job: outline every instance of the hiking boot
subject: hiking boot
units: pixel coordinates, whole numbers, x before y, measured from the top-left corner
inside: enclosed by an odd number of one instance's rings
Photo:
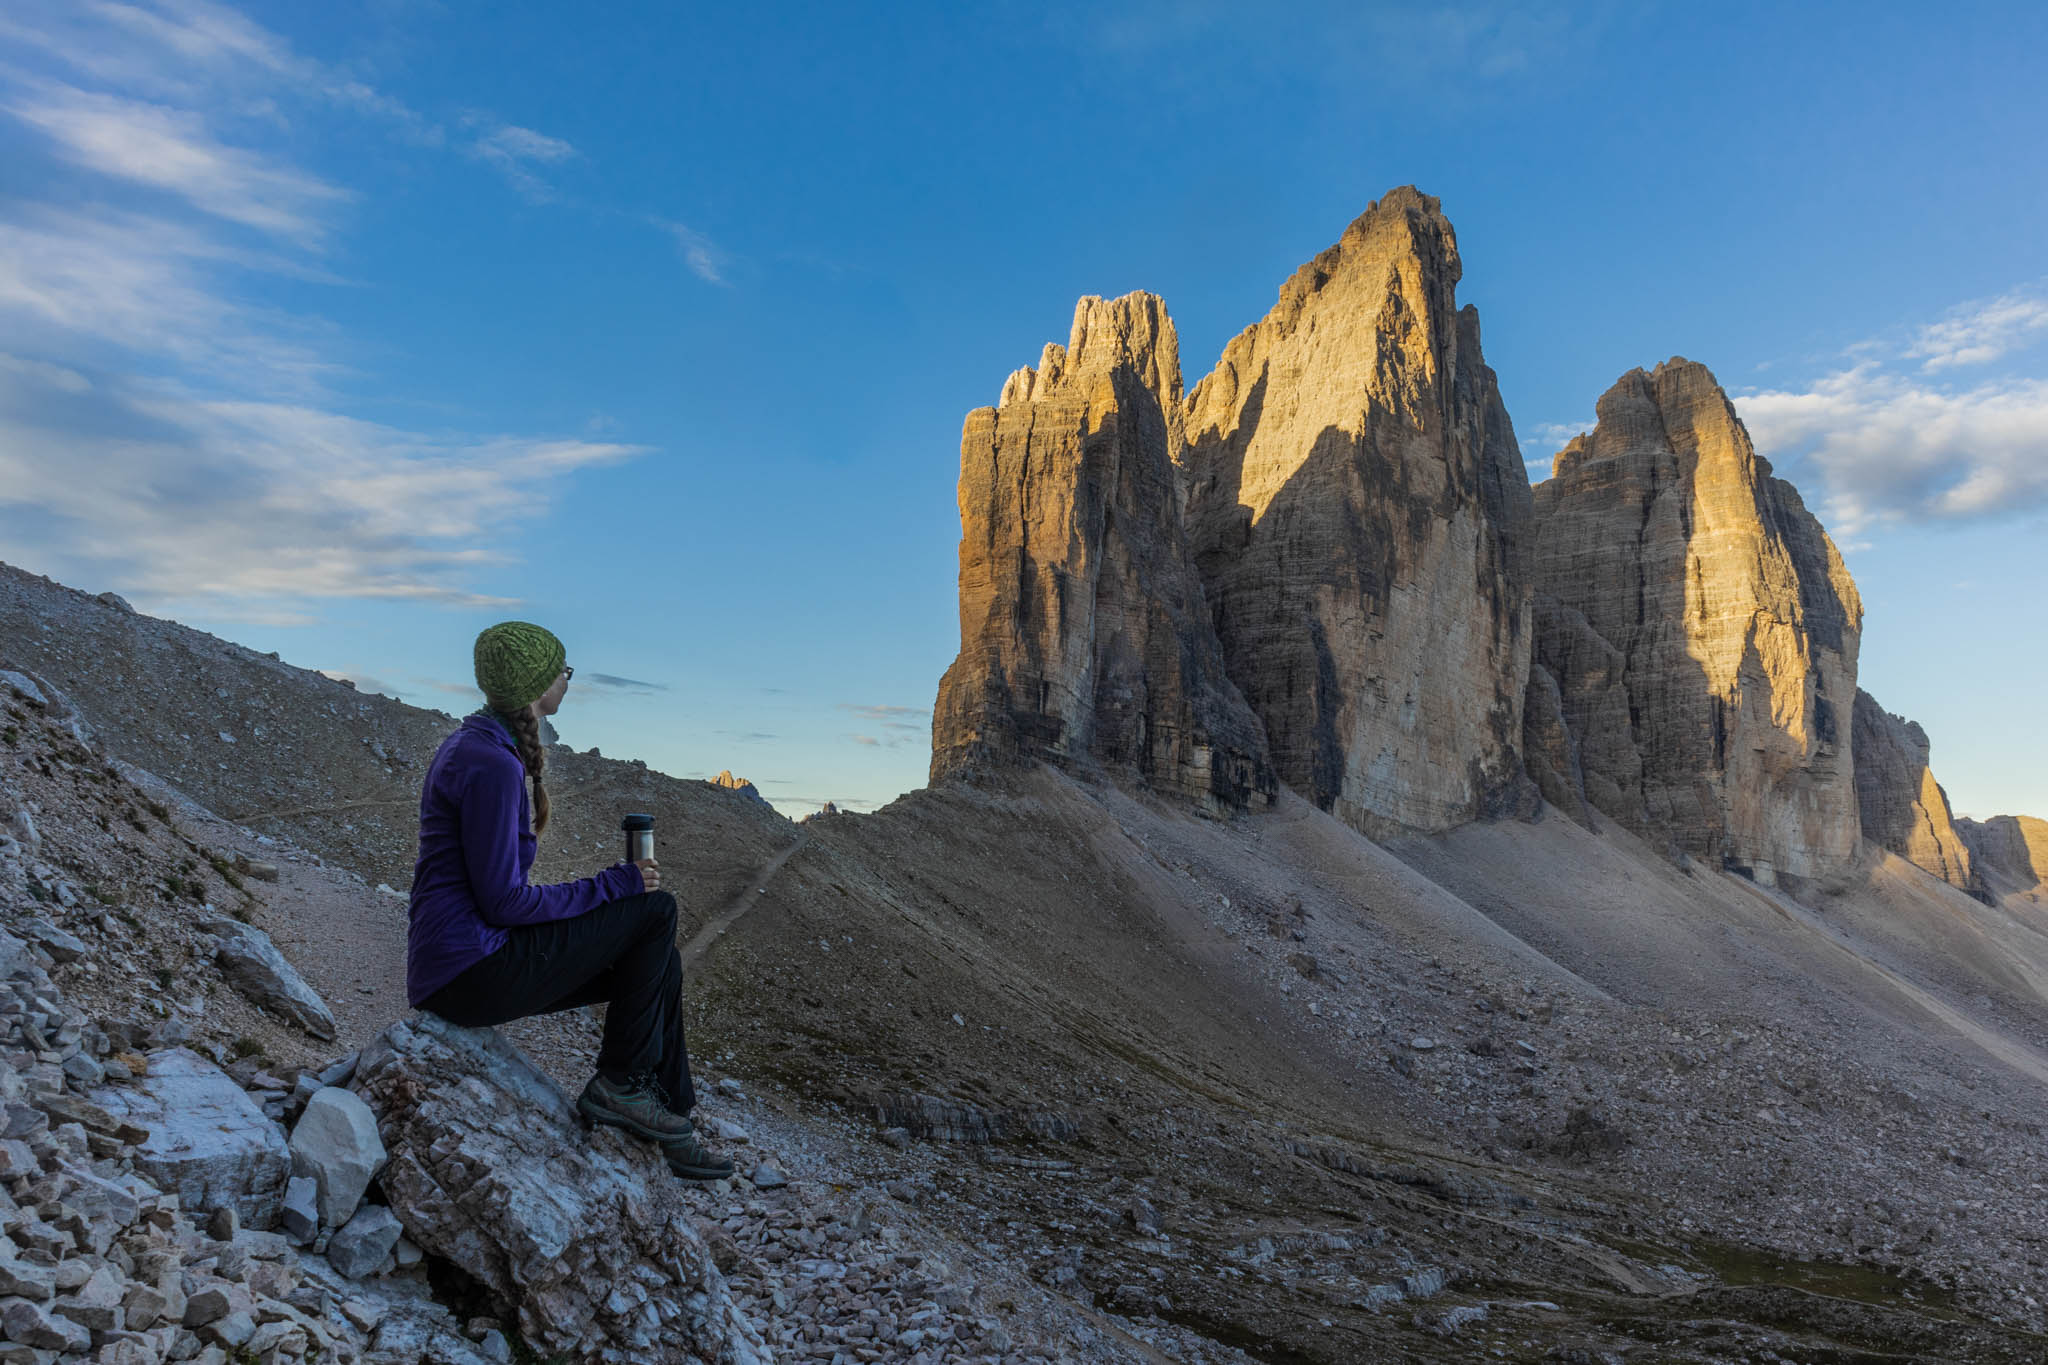
[[[635,1075],[622,1084],[612,1082],[599,1073],[587,1084],[577,1102],[578,1110],[593,1123],[615,1126],[654,1142],[665,1143],[691,1136],[691,1124],[687,1117],[670,1109],[660,1086],[651,1076]]]
[[[701,1181],[712,1181],[732,1177],[735,1168],[729,1160],[715,1156],[702,1147],[693,1131],[686,1131],[681,1137],[662,1141],[663,1153],[672,1172],[680,1178]],[[687,1129],[690,1121],[684,1120]]]

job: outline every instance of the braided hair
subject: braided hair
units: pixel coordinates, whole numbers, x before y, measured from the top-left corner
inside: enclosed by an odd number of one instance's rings
[[[509,728],[516,742],[519,755],[532,784],[533,806],[533,832],[537,835],[543,833],[550,820],[550,802],[543,780],[546,759],[540,733],[540,721],[530,706],[523,706],[510,713],[498,712],[499,717]]]

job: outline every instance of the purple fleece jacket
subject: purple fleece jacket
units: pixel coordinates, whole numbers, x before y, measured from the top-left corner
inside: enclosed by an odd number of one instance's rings
[[[524,768],[511,733],[493,717],[472,713],[440,746],[426,774],[421,798],[419,851],[410,896],[407,973],[408,999],[415,1008],[466,969],[501,948],[511,928],[576,917],[603,903],[642,892],[641,873],[633,864],[622,861],[587,879],[536,887],[525,883],[536,853]]]

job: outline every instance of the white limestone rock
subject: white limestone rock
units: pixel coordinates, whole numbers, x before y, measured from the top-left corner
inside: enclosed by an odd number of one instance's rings
[[[148,1074],[130,1085],[103,1088],[92,1099],[115,1116],[148,1131],[148,1136],[133,1147],[135,1170],[163,1190],[177,1194],[186,1211],[233,1207],[242,1225],[265,1230],[275,1222],[290,1160],[284,1135],[245,1092],[212,1063],[183,1047],[152,1054]]]
[[[228,980],[255,1004],[279,1014],[321,1039],[333,1039],[336,1029],[334,1018],[324,1001],[261,929],[230,918],[206,921],[201,927],[217,938],[217,960]]]
[[[309,1177],[316,1182],[319,1223],[325,1228],[336,1228],[349,1221],[361,1202],[369,1183],[385,1165],[386,1151],[378,1133],[377,1120],[367,1105],[350,1090],[330,1086],[313,1094],[291,1135],[289,1143],[293,1177]]]

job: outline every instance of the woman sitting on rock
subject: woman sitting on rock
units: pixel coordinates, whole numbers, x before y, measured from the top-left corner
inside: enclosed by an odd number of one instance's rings
[[[475,676],[488,701],[441,744],[426,774],[421,800],[419,852],[410,897],[408,948],[409,1003],[463,1026],[482,1026],[609,1001],[595,1075],[578,1098],[578,1108],[591,1122],[614,1125],[660,1145],[672,1170],[684,1178],[709,1181],[731,1175],[733,1167],[702,1149],[688,1114],[694,1103],[682,1025],[680,959],[674,941],[679,907],[672,893],[660,890],[656,860],[623,861],[582,880],[540,887],[526,884],[540,834],[549,824],[550,804],[543,782],[542,718],[557,712],[573,673],[560,640],[537,624],[504,621],[481,632],[474,646]],[[533,780],[531,831],[526,778]]]

